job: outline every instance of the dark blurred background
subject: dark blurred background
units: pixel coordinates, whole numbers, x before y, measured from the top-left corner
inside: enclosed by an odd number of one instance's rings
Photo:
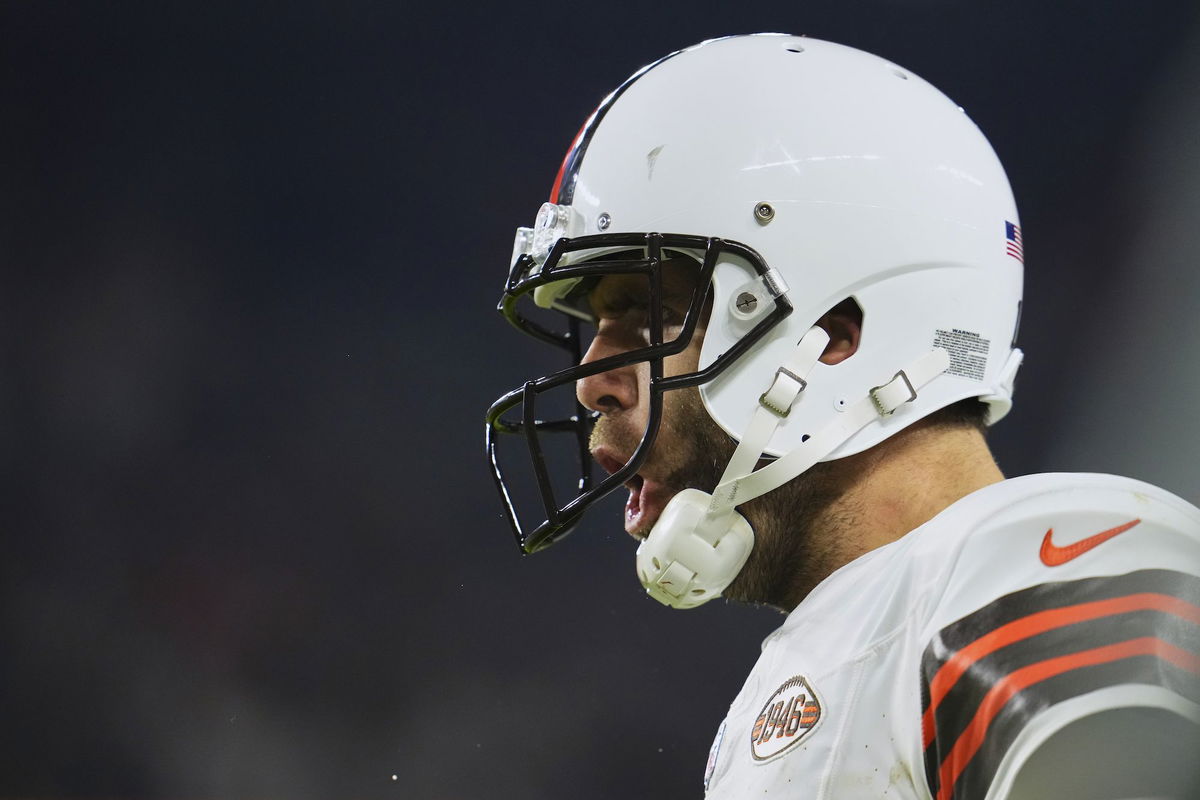
[[[1017,409],[992,435],[1006,473],[1075,469],[1128,473],[1199,501],[1195,399],[1200,393],[1200,96],[1200,32],[1196,2],[966,3],[947,0],[628,4],[614,2],[493,5],[5,2],[0,5],[0,499],[0,796],[48,798],[672,798],[698,795],[713,732],[779,614],[721,604],[681,614],[645,599],[633,575],[633,544],[619,529],[620,498],[555,550],[522,560],[513,545],[482,457],[483,410],[496,395],[552,364],[494,313],[516,225],[530,225],[576,129],[598,101],[637,67],[682,46],[721,34],[775,29],[830,39],[880,54],[927,78],[969,111],[1006,163],[1022,215],[1028,264]]]

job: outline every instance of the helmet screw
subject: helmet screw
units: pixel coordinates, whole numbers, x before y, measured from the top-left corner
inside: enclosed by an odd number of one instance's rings
[[[747,292],[741,292],[736,299],[736,306],[739,311],[743,313],[750,313],[756,308],[758,301],[757,297],[753,293]]]
[[[599,230],[604,231],[610,227],[611,221],[611,216],[606,212],[602,212],[597,219],[597,226]]]
[[[753,212],[756,219],[760,224],[767,224],[775,217],[775,209],[768,202],[760,202],[756,204]]]

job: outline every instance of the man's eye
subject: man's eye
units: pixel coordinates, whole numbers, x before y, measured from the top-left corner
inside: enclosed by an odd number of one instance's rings
[[[681,327],[684,321],[685,315],[677,310],[664,305],[661,312],[662,326],[664,330]],[[649,310],[645,305],[636,310],[640,321],[640,326],[644,330],[649,330],[651,324]]]

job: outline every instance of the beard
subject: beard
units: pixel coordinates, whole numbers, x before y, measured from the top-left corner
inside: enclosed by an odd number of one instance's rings
[[[821,462],[774,491],[736,507],[755,531],[755,543],[747,562],[722,595],[730,600],[774,606],[787,614],[820,582],[844,561],[845,546],[835,533],[853,529],[858,516],[854,507],[842,502],[849,484],[838,461]],[[738,444],[707,413],[698,388],[690,387],[668,393],[664,398],[663,420],[646,468],[674,494],[691,487],[712,494]],[[623,446],[635,445],[641,436],[630,438],[631,432],[613,430],[602,417],[593,433],[593,443],[600,440]]]
[[[858,520],[857,508],[845,501],[846,483],[838,462],[820,462],[778,489],[737,507],[755,531],[755,544],[745,566],[722,594],[732,600],[770,605],[788,614],[826,577],[849,560],[844,533],[853,530]]]

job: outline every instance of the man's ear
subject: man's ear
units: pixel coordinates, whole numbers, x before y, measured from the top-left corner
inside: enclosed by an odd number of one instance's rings
[[[830,340],[820,359],[823,364],[836,365],[852,356],[857,350],[860,342],[863,316],[861,308],[853,298],[847,298],[828,311],[815,323],[829,334]]]

